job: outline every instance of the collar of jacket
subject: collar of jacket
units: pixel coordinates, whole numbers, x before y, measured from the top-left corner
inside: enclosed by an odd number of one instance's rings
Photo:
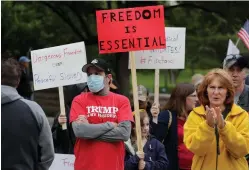
[[[246,111],[244,110],[239,106],[235,104],[233,104],[230,112],[229,112],[227,117],[231,116],[235,116],[240,114]],[[195,113],[203,116],[207,116],[206,115],[205,109],[203,105],[200,106],[195,108],[194,107],[193,112],[195,112]]]
[[[245,85],[243,90],[241,94],[240,95],[239,100],[241,100],[248,95],[249,90],[249,86]]]

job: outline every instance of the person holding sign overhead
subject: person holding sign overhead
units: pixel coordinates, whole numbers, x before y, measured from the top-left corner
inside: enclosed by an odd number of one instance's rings
[[[110,84],[112,80],[112,75],[107,63],[102,59],[94,59],[92,62],[83,66],[82,71],[88,74],[87,82],[90,92],[81,94],[75,97],[72,103],[70,114],[70,124],[71,122],[76,137],[76,141],[74,150],[75,156],[75,162],[74,166],[75,170],[101,170],[105,169],[112,170],[120,170],[124,169],[124,161],[125,153],[124,142],[129,139],[131,131],[131,123],[133,119],[129,100],[124,96],[110,92]]]

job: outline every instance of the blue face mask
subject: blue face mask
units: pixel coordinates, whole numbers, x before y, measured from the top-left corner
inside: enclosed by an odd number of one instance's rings
[[[104,88],[104,77],[99,75],[90,75],[89,77],[88,75],[87,83],[89,90],[94,93],[98,92]]]

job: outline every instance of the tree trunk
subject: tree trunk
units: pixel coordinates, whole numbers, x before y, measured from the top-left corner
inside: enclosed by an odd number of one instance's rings
[[[129,97],[130,77],[130,70],[128,68],[129,57],[129,53],[127,52],[125,53],[118,53],[116,56],[116,78],[118,83],[120,87],[121,94],[125,95],[125,96]]]

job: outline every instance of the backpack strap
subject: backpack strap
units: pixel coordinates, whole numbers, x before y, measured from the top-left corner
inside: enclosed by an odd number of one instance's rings
[[[166,132],[166,136],[165,137],[167,136],[170,126],[171,128],[172,120],[172,114],[170,110],[167,110],[169,114],[169,117],[167,125],[169,126],[167,126],[168,128]],[[164,138],[162,141],[163,144],[164,140]]]
[[[168,131],[172,123],[172,115],[171,111],[168,110],[169,114],[169,118],[168,127]]]

